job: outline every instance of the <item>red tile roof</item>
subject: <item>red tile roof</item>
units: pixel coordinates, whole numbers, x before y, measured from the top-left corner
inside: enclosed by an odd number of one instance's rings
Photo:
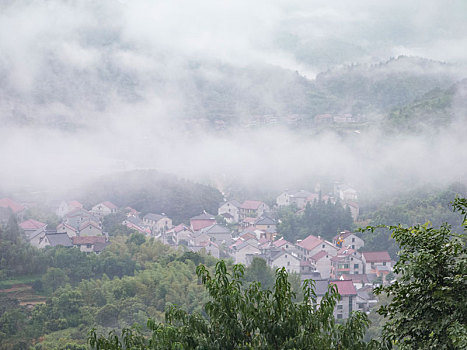
[[[285,240],[286,239],[281,238],[281,239],[274,241],[273,244],[275,247],[280,247],[286,244],[292,244]]]
[[[103,236],[74,236],[73,238],[72,236],[72,241],[73,245],[96,244],[94,243],[105,243],[106,241],[105,237]]]
[[[83,205],[79,202],[75,200],[73,200],[68,203],[69,208],[70,207],[77,208],[83,208]]]
[[[212,225],[216,222],[215,218],[211,219],[204,219],[200,220],[196,219],[191,219],[190,222],[191,226],[194,231],[197,231]]]
[[[389,262],[392,260],[391,259],[388,252],[386,251],[379,251],[375,252],[363,252],[362,254],[364,257],[366,262],[374,263],[381,262]]]
[[[312,235],[309,235],[309,236],[299,243],[297,245],[307,250],[311,250],[313,249],[322,243],[323,241],[322,239]]]
[[[262,201],[252,200],[245,200],[241,206],[242,209],[253,210],[257,210],[263,202]]]
[[[368,277],[366,274],[344,274],[340,277],[344,280],[352,280],[353,283],[367,283],[369,282]]]
[[[328,254],[326,251],[322,250],[310,258],[314,260],[315,261],[317,261],[324,257]]]
[[[24,230],[36,230],[44,227],[48,224],[43,223],[33,219],[29,219],[19,224],[20,227]]]
[[[106,206],[110,209],[117,209],[118,207],[111,202],[109,201],[105,201],[101,203]]]
[[[16,202],[9,198],[1,198],[0,201],[0,207],[6,208],[10,208],[15,214],[25,209],[22,205]]]
[[[353,284],[352,280],[337,280],[329,282],[336,285],[339,293],[342,296],[355,295],[357,294],[355,286]]]

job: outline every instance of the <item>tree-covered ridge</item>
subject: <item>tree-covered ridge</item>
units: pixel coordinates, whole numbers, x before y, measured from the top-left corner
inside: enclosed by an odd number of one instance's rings
[[[297,214],[297,208],[293,206],[289,206],[279,209],[278,214],[278,232],[285,239],[291,242],[294,242],[299,239],[303,239],[310,235],[320,236],[330,241],[335,235],[344,230],[351,230],[353,225],[353,221],[349,207],[344,208],[340,201],[333,202],[330,200],[325,201],[321,197],[317,200],[314,200],[312,204],[308,203],[303,211]]]
[[[456,196],[465,197],[467,193],[466,187],[460,184],[454,184],[444,189],[428,187],[421,187],[409,191],[385,203],[378,203],[374,204],[368,203],[364,206],[365,211],[361,213],[360,219],[362,223],[374,225],[393,225],[400,224],[406,227],[429,222],[435,227],[439,227],[446,222],[451,225],[454,232],[460,233],[464,230],[460,222],[460,213],[453,212],[452,201]],[[388,229],[383,229],[376,231],[367,231],[360,233],[361,237],[365,242],[365,250],[372,251],[388,250],[391,256],[395,259],[397,256],[398,248],[396,242],[391,236],[391,231]]]
[[[419,97],[413,102],[391,111],[386,118],[383,124],[386,130],[393,132],[414,133],[421,133],[419,132],[432,133],[437,132],[442,128],[450,125],[452,122],[465,120],[467,109],[466,99],[467,95],[467,80],[464,79],[448,88],[444,89],[438,87]]]
[[[174,220],[174,224],[188,222],[189,218],[200,214],[204,210],[208,212],[217,212],[218,205],[223,199],[222,194],[217,190],[211,187],[186,180],[179,179],[175,176],[161,173],[155,170],[134,170],[104,177],[88,185],[82,193],[76,196],[88,207],[103,201],[109,200],[119,206],[129,206],[143,213],[164,213]]]

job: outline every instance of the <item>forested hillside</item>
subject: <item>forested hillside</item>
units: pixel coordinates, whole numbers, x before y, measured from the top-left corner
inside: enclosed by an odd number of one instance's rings
[[[174,223],[188,222],[190,217],[198,215],[204,211],[216,214],[219,203],[223,201],[223,195],[217,190],[208,186],[180,179],[173,175],[164,174],[154,170],[137,170],[124,172],[102,177],[101,179],[91,183],[76,195],[88,208],[97,203],[108,200],[119,206],[129,206],[143,213],[164,213],[173,219]]]

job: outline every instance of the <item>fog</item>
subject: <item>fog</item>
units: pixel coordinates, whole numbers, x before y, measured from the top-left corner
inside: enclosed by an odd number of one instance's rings
[[[396,188],[427,183],[441,184],[467,180],[467,156],[465,91],[459,91],[452,107],[456,122],[441,132],[424,135],[387,135],[378,126],[351,131],[344,136],[331,131],[309,133],[280,124],[244,127],[252,116],[260,114],[279,116],[291,114],[306,97],[308,84],[312,84],[318,73],[352,64],[376,64],[402,54],[446,62],[447,66],[438,69],[453,83],[466,77],[464,68],[467,62],[467,6],[465,1],[394,1],[386,4],[372,1],[336,1],[325,3],[318,1],[89,1],[56,1],[3,1],[0,6],[0,181],[4,189],[20,187],[58,189],[74,187],[95,176],[116,171],[153,168],[192,180],[217,184],[234,179],[245,184],[277,188],[306,185],[310,179],[323,178],[347,182],[359,188]],[[215,129],[206,121],[220,109],[228,128]],[[410,71],[422,68],[409,66]]]

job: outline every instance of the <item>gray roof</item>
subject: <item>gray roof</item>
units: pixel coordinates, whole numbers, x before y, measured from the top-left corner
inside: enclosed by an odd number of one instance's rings
[[[318,296],[323,296],[328,290],[329,280],[315,280],[315,291]]]
[[[157,221],[155,222],[167,217],[164,215],[156,214],[152,213],[148,213],[142,218],[148,220]]]
[[[274,225],[277,223],[274,220],[268,217],[261,217],[254,223],[257,225]]]
[[[142,220],[138,217],[132,216],[128,217],[127,217],[126,221],[127,221],[133,224],[138,225],[138,226],[143,224]]]
[[[222,234],[231,233],[231,231],[227,228],[218,224],[214,224],[212,225],[207,227],[200,230],[209,234]]]
[[[296,192],[291,195],[291,197],[300,198],[305,198],[309,197],[312,193],[304,190],[300,190]]]
[[[52,247],[59,246],[59,245],[67,247],[69,247],[73,246],[72,242],[67,233],[47,233],[46,236],[48,241]]]
[[[110,243],[111,242],[98,242],[94,244],[93,249],[94,252],[100,252],[104,250]]]
[[[231,200],[223,202],[220,203],[219,206],[220,207],[228,203],[229,203],[233,206],[237,207],[238,209],[241,205],[242,204],[238,201],[234,199],[232,200]]]
[[[203,213],[203,214],[193,217],[189,220],[215,220],[215,215],[214,215],[207,213]]]

